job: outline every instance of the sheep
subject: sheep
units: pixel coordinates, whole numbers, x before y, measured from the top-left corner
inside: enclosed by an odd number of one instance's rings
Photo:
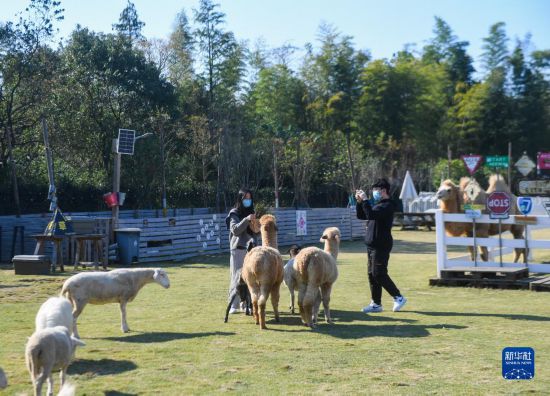
[[[73,324],[72,306],[69,300],[63,297],[52,297],[43,303],[38,312],[35,319],[36,330],[40,330],[45,328],[59,326],[65,326],[70,331],[72,330]]]
[[[298,291],[298,304],[303,323],[307,326],[313,328],[315,327],[321,298],[322,298],[325,316],[327,323],[332,323],[329,306],[331,289],[338,276],[336,261],[339,249],[340,237],[340,232],[338,228],[334,227],[328,227],[323,233],[321,240],[324,244],[324,250],[314,247],[309,247],[301,250],[296,257],[293,266],[296,276]]]
[[[25,353],[26,364],[30,374],[34,389],[34,395],[37,396],[41,395],[42,386],[45,380],[48,379],[48,395],[53,395],[53,382],[52,371],[60,370],[60,376],[61,388],[64,384],[67,368],[72,360],[76,346],[81,345],[86,345],[81,341],[71,336],[68,329],[63,326],[56,326],[35,331],[27,341]]]
[[[170,288],[170,282],[165,270],[158,268],[136,268],[134,269],[119,269],[106,272],[88,272],[80,273],[71,277],[65,281],[62,288],[61,295],[66,297],[71,301],[73,308],[73,332],[74,336],[80,338],[77,329],[77,319],[87,303],[95,304],[120,303],[121,319],[121,328],[124,333],[128,332],[129,328],[126,319],[126,307],[127,303],[133,301],[140,289],[146,284],[155,282],[166,288]]]
[[[6,375],[2,368],[0,368],[0,389],[2,389],[6,388],[8,384]]]
[[[295,296],[294,292],[296,289],[296,275],[293,266],[296,256],[302,248],[298,245],[293,245],[289,248],[290,260],[284,265],[284,277],[283,281],[288,288],[290,293],[290,304],[289,308],[292,314],[296,313],[295,312]]]
[[[265,309],[267,300],[270,294],[276,322],[279,322],[279,314],[278,309],[280,286],[283,280],[283,263],[282,258],[277,248],[277,229],[275,217],[271,215],[265,215],[260,218],[262,241],[262,246],[254,247],[245,257],[242,270],[242,276],[247,285],[251,295],[254,319],[256,324],[260,324],[260,329],[267,329],[265,322]]]

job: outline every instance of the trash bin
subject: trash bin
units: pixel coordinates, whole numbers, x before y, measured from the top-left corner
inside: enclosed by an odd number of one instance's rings
[[[118,247],[118,252],[119,262],[123,265],[130,265],[134,262],[139,261],[139,245],[140,235],[141,229],[137,228],[120,228],[114,230]]]

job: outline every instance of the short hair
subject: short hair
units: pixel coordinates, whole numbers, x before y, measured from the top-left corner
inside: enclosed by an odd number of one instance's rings
[[[384,178],[380,178],[376,180],[376,182],[370,187],[374,189],[374,188],[385,189],[388,194],[389,194],[390,190],[390,183]]]

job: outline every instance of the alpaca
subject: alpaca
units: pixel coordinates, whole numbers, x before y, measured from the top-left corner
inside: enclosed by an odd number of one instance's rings
[[[451,180],[444,180],[436,193],[436,197],[440,202],[440,207],[444,213],[462,213],[462,206],[464,202],[464,193],[460,186],[455,185]],[[473,237],[473,224],[464,222],[445,222],[445,231],[448,236],[458,237],[462,236]],[[483,237],[488,237],[488,227],[483,224],[478,224],[476,227],[476,236]],[[488,250],[485,246],[480,247],[482,260],[487,261],[488,259]],[[471,260],[474,261],[474,251],[473,247],[469,246],[468,249],[470,253]],[[467,182],[463,177],[460,185],[466,188]]]
[[[339,252],[340,232],[338,228],[334,227],[328,227],[323,233],[321,240],[324,244],[324,250],[314,247],[309,247],[301,250],[296,257],[294,263],[294,269],[297,273],[298,293],[298,303],[303,324],[313,329],[316,325],[317,317],[321,298],[323,303],[325,318],[328,323],[332,323],[329,306],[332,287],[338,276],[338,270],[336,264],[336,260]]]
[[[284,269],[284,284],[288,287],[290,294],[290,304],[289,308],[291,313],[294,314],[295,312],[295,292],[297,284],[296,283],[296,273],[294,270],[293,266],[295,258],[302,248],[298,245],[295,244],[290,247],[288,252],[290,257],[289,261],[285,264]]]
[[[265,322],[265,312],[267,300],[270,295],[276,321],[279,322],[279,317],[278,306],[280,294],[280,286],[283,280],[283,263],[282,258],[277,248],[277,228],[275,216],[269,215],[264,215],[260,219],[262,242],[262,246],[255,247],[248,252],[245,257],[242,269],[242,276],[247,285],[250,292],[253,308],[253,313],[256,324],[260,324],[261,329],[267,329]]]

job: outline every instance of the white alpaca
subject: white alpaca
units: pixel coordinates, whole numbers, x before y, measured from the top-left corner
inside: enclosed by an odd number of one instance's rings
[[[121,314],[121,328],[124,333],[128,332],[129,328],[126,319],[126,307],[127,303],[133,301],[139,291],[144,285],[154,282],[159,284],[165,288],[169,288],[170,282],[168,277],[165,271],[159,268],[154,269],[142,268],[134,269],[120,269],[107,272],[84,272],[73,276],[66,280],[61,291],[61,295],[66,297],[71,301],[73,308],[73,334],[80,339],[77,329],[77,319],[87,303],[94,304],[119,303]]]
[[[297,245],[292,245],[289,250],[290,257],[289,261],[285,264],[284,269],[284,284],[288,287],[290,294],[290,304],[289,308],[292,314],[296,313],[295,312],[295,290],[297,290],[297,286],[296,273],[293,267],[296,255],[298,254],[301,249],[301,247]]]

